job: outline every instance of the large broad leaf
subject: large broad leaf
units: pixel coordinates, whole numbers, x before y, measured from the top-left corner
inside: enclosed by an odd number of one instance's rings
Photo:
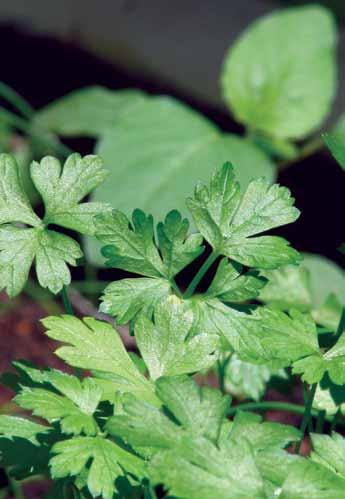
[[[255,22],[237,41],[226,56],[222,77],[223,94],[235,117],[249,128],[270,136],[287,139],[295,139],[303,137],[319,126],[327,114],[334,95],[336,78],[335,55],[336,34],[333,19],[327,10],[317,6],[288,9],[274,13]]]
[[[197,180],[207,180],[214,168],[229,160],[236,166],[236,174],[244,188],[253,177],[264,176],[271,182],[275,179],[274,165],[265,155],[247,141],[234,135],[222,134],[217,127],[200,115],[173,99],[165,97],[148,98],[122,115],[115,126],[107,131],[99,142],[97,149],[104,160],[109,173],[107,182],[92,196],[94,201],[107,200],[128,214],[136,207],[154,215],[158,222],[170,209],[178,209],[186,215],[185,199],[192,191]],[[99,251],[92,241],[87,246],[89,256],[93,262],[100,263]]]
[[[144,97],[140,91],[130,90],[113,91],[103,87],[93,86],[74,91],[66,95],[43,108],[35,116],[34,125],[38,126],[62,136],[98,136],[108,128],[114,125],[119,115],[129,109],[136,106]]]
[[[298,308],[305,311],[310,311],[316,323],[336,332],[342,312],[342,304],[345,304],[345,274],[343,270],[331,261],[319,255],[307,253],[303,255],[304,259],[299,267],[290,265],[273,270],[260,272],[269,281],[261,291],[259,299],[273,307],[285,310],[292,308]]]
[[[321,256],[314,254],[305,253],[304,255],[303,266],[309,270],[310,274],[310,283],[313,306],[316,308],[322,306],[330,294],[333,294],[345,305],[345,272],[333,262]]]

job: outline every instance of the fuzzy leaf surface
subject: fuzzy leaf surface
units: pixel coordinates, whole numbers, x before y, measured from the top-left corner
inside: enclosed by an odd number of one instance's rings
[[[275,268],[286,263],[298,263],[300,258],[297,252],[288,245],[287,241],[277,236],[268,236],[252,237],[273,228],[293,222],[298,218],[299,212],[293,205],[294,201],[288,189],[277,184],[271,186],[263,179],[253,180],[241,198],[239,183],[235,179],[233,168],[230,163],[225,163],[222,168],[215,172],[208,187],[200,184],[195,190],[194,197],[188,198],[187,205],[200,232],[216,251],[238,262],[248,266],[263,268]]]
[[[47,330],[46,334],[50,337],[66,344],[57,349],[56,354],[72,366],[93,371],[97,374],[97,378],[104,379],[104,383],[114,392],[118,391],[135,393],[138,397],[151,402],[156,401],[151,383],[141,374],[126,351],[119,335],[113,327],[107,323],[90,318],[84,318],[83,321],[75,317],[65,315],[58,317],[48,317],[42,321]]]
[[[140,478],[145,477],[143,461],[139,458],[123,449],[113,442],[97,436],[98,437],[77,437],[56,443],[51,451],[56,455],[50,459],[51,474],[54,479],[78,475],[83,472],[88,462],[92,461],[86,472],[87,477],[86,480],[88,489],[93,497],[101,497],[104,499],[112,499],[117,491],[115,481],[119,477],[125,476],[122,468]]]
[[[11,155],[1,154],[0,159],[0,247],[0,271],[1,289],[5,288],[10,297],[16,296],[23,289],[34,261],[39,284],[56,294],[71,281],[68,265],[75,266],[83,254],[78,243],[70,237],[48,229],[50,223],[88,234],[94,234],[94,215],[108,209],[104,204],[78,203],[94,188],[102,181],[105,175],[101,160],[95,156],[87,156],[82,158],[77,154],[71,155],[66,161],[63,168],[56,158],[49,156],[42,159],[41,163],[33,162],[31,166],[31,178],[42,198],[45,206],[45,214],[42,221],[34,212],[21,182],[17,163]],[[18,222],[30,227],[17,227]]]
[[[193,337],[188,336],[192,328],[194,320],[193,312],[189,309],[186,310],[184,302],[172,294],[165,302],[157,304],[154,313],[154,321],[149,320],[145,315],[141,315],[135,323],[135,335],[140,352],[147,366],[152,380],[167,375],[171,376],[195,372],[211,366],[215,361],[217,357],[218,338],[201,332]]]

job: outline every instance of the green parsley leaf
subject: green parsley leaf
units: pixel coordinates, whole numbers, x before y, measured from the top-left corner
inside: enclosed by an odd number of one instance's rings
[[[4,415],[0,415],[0,439],[4,438],[8,439],[19,438],[27,440],[33,444],[38,445],[37,436],[39,434],[43,434],[49,432],[49,428],[40,424],[33,422],[23,418],[19,417]]]
[[[293,309],[289,315],[282,312],[264,307],[259,307],[251,314],[242,313],[227,307],[217,301],[210,301],[206,303],[212,320],[220,334],[224,335],[241,360],[258,364],[269,364],[275,368],[287,366],[293,361],[308,355],[319,355],[316,326],[309,316]]]
[[[183,448],[177,450],[163,451],[153,456],[149,466],[150,476],[154,483],[163,483],[169,490],[170,495],[178,498],[201,499],[208,499],[212,497],[221,497],[225,499],[232,499],[248,497],[258,499],[262,499],[266,497],[264,490],[264,482],[256,465],[250,444],[244,440],[237,442],[226,442],[219,448],[215,447],[211,442],[200,437],[192,439],[184,439]]]
[[[310,310],[312,303],[310,285],[310,278],[308,270],[302,265],[300,266],[288,265],[278,269],[261,271],[260,274],[264,276],[268,281],[266,285],[260,292],[260,300],[275,308],[286,310],[293,307],[302,310]]]
[[[137,320],[135,326],[135,334],[138,346],[152,379],[156,379],[164,375],[175,375],[195,372],[211,366],[215,362],[217,355],[218,338],[204,333],[189,337],[194,321],[194,316],[191,310],[186,309],[183,301],[172,294],[164,303],[157,304],[154,313],[154,323],[143,314]]]
[[[287,477],[280,492],[279,498],[284,499],[303,499],[307,497],[310,499],[345,499],[345,480],[327,467],[309,460],[303,460],[299,460],[292,464]]]
[[[267,384],[273,376],[279,377],[281,379],[286,379],[286,374],[283,369],[273,369],[265,365],[258,365],[242,361],[235,352],[231,357],[226,367],[224,380],[226,390],[233,395],[240,397],[251,398],[255,400],[259,400],[264,395]]]
[[[204,295],[207,298],[213,298],[217,297],[221,302],[241,302],[257,298],[261,289],[266,285],[266,279],[259,276],[257,272],[251,270],[243,275],[241,265],[231,262],[227,258],[223,258],[219,264],[214,279]]]
[[[49,450],[56,437],[51,428],[19,417],[3,415],[0,415],[0,464],[8,469],[12,477],[20,480],[29,476],[40,474],[48,474],[47,465],[49,458]]]
[[[107,245],[102,250],[103,255],[107,258],[106,265],[110,267],[118,268],[150,277],[166,277],[167,271],[161,259],[158,251],[155,245],[154,238],[153,220],[151,215],[146,216],[141,210],[134,210],[132,218],[132,225],[123,213],[114,209],[112,213],[106,213],[96,216],[97,224],[96,236],[99,240]]]
[[[293,222],[298,218],[299,212],[293,205],[294,200],[291,198],[289,190],[276,184],[270,187],[269,183],[262,179],[251,181],[241,200],[239,186],[234,177],[233,168],[230,163],[225,163],[221,169],[215,172],[208,187],[198,185],[192,198],[188,198],[187,205],[200,232],[211,245],[215,251],[245,265],[270,269],[289,263],[298,263],[300,258],[297,252],[288,246],[288,242],[279,237],[271,236],[251,237],[273,228]]]
[[[42,223],[31,207],[30,202],[22,187],[19,174],[19,170],[15,159],[11,155],[5,154],[0,154],[0,224],[3,224],[13,222],[19,222],[30,225],[34,227],[38,226]]]
[[[52,452],[56,455],[50,460],[51,474],[54,479],[79,475],[91,460],[91,464],[87,468],[87,485],[89,490],[93,497],[101,497],[104,499],[112,499],[117,491],[115,480],[119,477],[125,476],[124,469],[139,478],[145,477],[144,466],[144,462],[139,458],[123,449],[113,442],[98,436],[96,437],[77,437],[56,443],[52,448]]]
[[[331,468],[335,472],[345,478],[345,456],[344,452],[345,448],[345,439],[340,434],[333,432],[331,436],[313,433],[311,434],[312,450],[311,456],[312,460]]]
[[[101,203],[80,203],[90,192],[103,182],[106,175],[102,161],[98,156],[89,155],[82,158],[79,154],[75,153],[68,157],[62,170],[60,161],[53,157],[48,156],[42,159],[40,163],[34,161],[31,165],[31,176],[35,186],[43,200],[45,207],[44,224],[51,223],[77,231],[83,234],[91,235],[95,234],[94,216],[107,207]]]
[[[345,334],[342,334],[334,346],[322,355],[321,352],[298,360],[293,365],[293,372],[302,375],[302,379],[312,384],[320,381],[326,372],[328,372],[330,379],[335,383],[341,385],[345,383],[345,374],[344,370],[345,362]]]
[[[79,319],[68,315],[58,317],[48,317],[42,321],[47,330],[46,334],[51,338],[62,342],[67,345],[58,348],[56,354],[70,365],[76,367],[94,371],[99,382],[106,387],[108,392],[131,392],[144,400],[155,403],[157,400],[153,392],[153,386],[138,370],[125,349],[119,335],[110,324],[90,318]]]
[[[263,422],[260,415],[244,412],[239,412],[236,416],[232,425],[229,436],[230,440],[236,440],[245,437],[251,444],[255,452],[272,449],[284,448],[301,437],[300,431],[292,426],[273,422]]]
[[[206,386],[200,387],[190,378],[186,376],[174,376],[172,377],[162,377],[156,381],[156,393],[168,412],[132,398],[128,396],[124,403],[124,414],[109,418],[106,427],[111,434],[122,437],[127,442],[135,446],[143,446],[173,449],[184,435],[195,436],[204,435],[217,443],[230,401],[228,396],[223,396],[219,391]],[[173,419],[168,417],[173,414]]]
[[[324,410],[327,415],[333,416],[337,413],[338,409],[342,415],[345,413],[345,385],[337,385],[331,381],[327,373],[322,379],[318,385],[316,390],[314,399],[313,403],[313,407],[319,411]]]
[[[75,266],[82,253],[78,243],[68,236],[46,229],[50,223],[73,229],[85,234],[94,234],[94,213],[109,209],[106,205],[90,203],[77,203],[104,179],[104,172],[100,159],[95,156],[87,156],[82,158],[77,154],[72,155],[67,159],[62,172],[59,160],[49,156],[45,158],[39,163],[33,162],[31,166],[31,177],[44,202],[45,208],[45,216],[42,220],[35,214],[22,187],[16,161],[10,155],[0,154],[0,175],[2,179],[0,183],[0,271],[1,287],[5,288],[10,298],[16,295],[24,288],[31,267],[35,259],[37,277],[41,286],[46,287],[53,293],[57,293],[66,285],[70,283],[70,273],[67,264]],[[13,225],[18,223],[27,224],[30,228],[20,227]]]
[[[204,248],[201,244],[203,239],[201,234],[193,234],[188,236],[189,224],[188,219],[182,219],[181,214],[176,210],[172,210],[166,217],[164,223],[160,222],[157,227],[157,234],[162,257],[167,269],[168,278],[172,278],[188,265],[203,252]]]
[[[164,301],[169,295],[171,291],[169,282],[165,279],[159,278],[138,278],[136,279],[125,279],[113,282],[106,287],[101,298],[102,302],[100,306],[100,311],[116,317],[118,324],[125,324],[134,319],[137,315],[141,311],[150,316],[156,304],[160,301]]]
[[[50,422],[60,421],[62,432],[77,435],[83,433],[90,436],[96,435],[98,427],[93,415],[97,408],[102,396],[102,389],[93,378],[85,378],[82,382],[76,377],[61,373],[57,371],[50,371],[52,372],[42,374],[42,378],[52,384],[63,396],[43,388],[35,388],[23,387],[20,393],[15,397],[15,401],[23,408],[31,410],[34,415],[39,416]]]

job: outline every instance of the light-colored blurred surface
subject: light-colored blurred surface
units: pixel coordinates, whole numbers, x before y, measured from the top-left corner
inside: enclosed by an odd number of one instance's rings
[[[89,50],[108,61],[136,73],[164,81],[191,95],[217,106],[222,106],[219,88],[219,74],[223,57],[228,47],[251,21],[278,6],[273,0],[179,0],[175,1],[163,0],[103,0],[99,1],[75,0],[60,0],[60,2],[48,2],[44,0],[0,0],[0,23],[10,23],[22,28],[41,34],[48,34],[67,41],[71,41]],[[341,88],[335,106],[336,114],[345,107],[345,90]],[[344,75],[345,50],[343,41],[339,52],[340,76]]]

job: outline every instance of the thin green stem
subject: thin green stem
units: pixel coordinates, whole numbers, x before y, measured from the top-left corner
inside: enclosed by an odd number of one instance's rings
[[[321,137],[314,137],[308,141],[299,151],[298,157],[291,159],[282,161],[277,164],[279,173],[297,162],[309,157],[317,152],[321,151],[324,147],[324,143]]]
[[[145,486],[144,491],[144,499],[157,499],[157,496],[154,488],[150,482]]]
[[[231,357],[231,353],[224,358],[217,361],[217,372],[218,376],[219,388],[223,394],[226,392],[225,387],[225,379],[226,369],[229,363]]]
[[[345,307],[343,307],[342,310],[341,316],[339,322],[336,333],[335,338],[335,342],[338,340],[344,331],[345,329]]]
[[[46,135],[41,135],[38,130],[33,128],[30,123],[21,117],[5,109],[0,109],[0,120],[4,121],[7,124],[23,132],[27,135],[43,144],[52,148],[59,154],[64,157],[66,157],[74,152],[58,140],[53,140]]]
[[[208,257],[200,268],[199,270],[192,280],[187,288],[187,289],[184,294],[184,298],[186,299],[190,298],[193,294],[198,285],[208,270],[219,256],[217,252],[213,251]]]
[[[320,411],[317,418],[315,432],[318,433],[323,433],[324,421],[325,421],[326,411],[324,410],[320,410]]]
[[[297,442],[295,450],[295,453],[298,454],[300,453],[301,446],[305,433],[307,427],[309,423],[312,413],[312,407],[317,387],[317,383],[316,383],[312,385],[308,395],[307,401],[305,407],[304,413],[300,428],[301,434],[301,439]]]
[[[264,401],[260,402],[254,402],[242,403],[232,407],[228,410],[228,415],[232,416],[239,411],[270,411],[268,410],[289,412],[301,415],[303,415],[305,411],[305,407],[301,405],[290,403],[274,401]],[[319,411],[315,409],[311,409],[311,415],[314,417],[318,417]],[[333,418],[330,416],[326,415],[325,420],[332,422]],[[339,421],[338,423],[343,426],[345,425],[345,421]]]
[[[331,424],[330,430],[331,432],[335,431],[337,424],[339,424],[339,418],[341,414],[341,411],[339,407],[337,411],[335,414],[332,419]]]
[[[68,290],[66,286],[63,286],[61,293],[61,295],[63,303],[66,313],[70,315],[74,315],[74,313],[71,301],[70,301],[68,293]]]
[[[174,279],[171,279],[170,282],[172,288],[176,294],[179,298],[182,298],[182,294]]]
[[[9,486],[9,488],[12,494],[15,499],[25,499],[25,497],[22,490],[21,484],[16,480],[11,477],[7,470],[5,470]]]
[[[3,82],[0,82],[0,96],[2,97],[14,107],[24,116],[29,119],[31,118],[34,113],[34,110],[28,102],[19,94],[12,88]]]

